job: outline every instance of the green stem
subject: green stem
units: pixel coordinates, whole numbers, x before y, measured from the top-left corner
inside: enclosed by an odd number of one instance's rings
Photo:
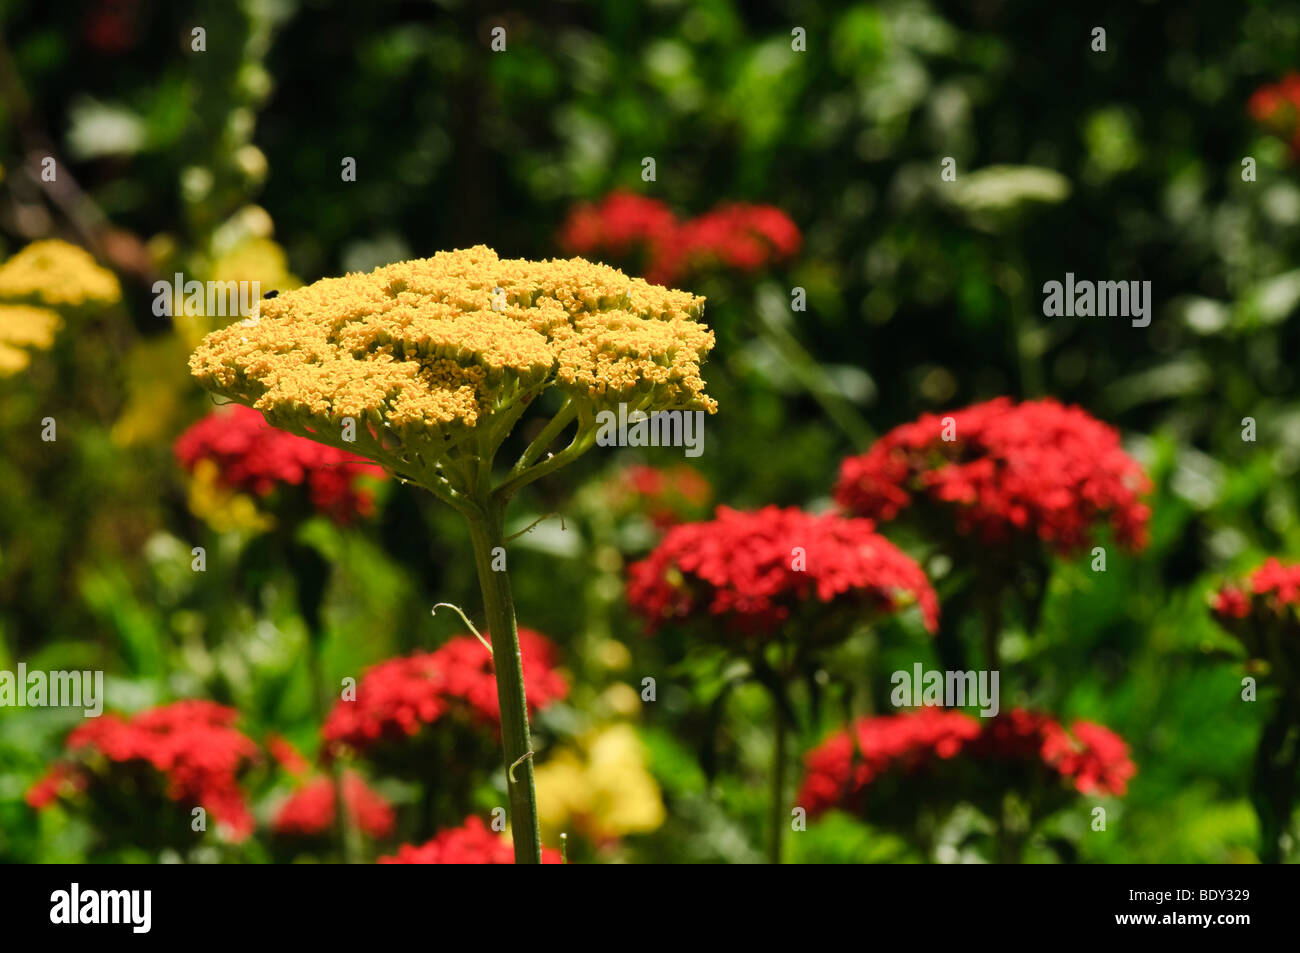
[[[351,828],[351,823],[344,794],[342,765],[339,757],[330,759],[328,769],[333,788],[335,809],[334,829],[342,861],[346,864],[357,863],[356,845]],[[308,637],[309,673],[312,683],[312,696],[314,710],[318,724],[324,725],[329,713],[330,703],[324,677],[319,633],[312,630]]]
[[[1286,693],[1277,700],[1277,706],[1266,724],[1257,750],[1251,796],[1259,820],[1261,843],[1259,856],[1262,863],[1277,864],[1284,861],[1282,845],[1289,828],[1296,798],[1297,770],[1300,763],[1300,703]]]
[[[502,506],[483,501],[483,516],[469,517],[470,531],[492,648],[500,711],[501,731],[515,860],[516,864],[537,864],[541,862],[541,845],[525,690],[514,606],[507,572],[492,569],[493,549],[504,547]]]
[[[995,862],[1002,864],[1022,864],[1022,852],[1027,831],[1018,810],[1019,806],[1009,791],[1002,798],[999,815],[995,820]]]
[[[785,805],[784,796],[787,729],[783,706],[778,699],[774,699],[774,759],[772,771],[770,863],[780,865],[782,854],[782,841],[785,822]]]
[[[975,584],[980,589],[979,596],[984,639],[985,663],[990,672],[1000,670],[1000,640],[1002,625],[1002,609],[999,592],[993,579],[987,573],[980,573]]]
[[[764,314],[761,307],[757,311],[757,326],[761,337],[784,361],[788,369],[799,383],[817,402],[843,433],[854,447],[865,450],[875,436],[855,406],[828,382],[825,369],[821,365],[786,328]]]

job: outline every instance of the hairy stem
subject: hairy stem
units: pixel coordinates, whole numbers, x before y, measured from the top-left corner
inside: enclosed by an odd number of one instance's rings
[[[515,860],[516,864],[537,864],[541,862],[541,839],[538,819],[531,744],[521,658],[513,599],[507,572],[493,570],[493,551],[504,546],[502,507],[484,501],[483,515],[469,517],[470,531],[492,648],[500,711],[501,731]]]

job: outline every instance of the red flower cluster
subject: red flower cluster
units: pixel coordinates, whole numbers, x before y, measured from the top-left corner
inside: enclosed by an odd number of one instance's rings
[[[638,254],[645,260],[645,277],[655,283],[672,284],[684,274],[718,265],[750,273],[796,254],[802,241],[800,231],[785,213],[772,206],[730,202],[692,219],[680,223],[665,203],[616,190],[599,203],[578,205],[571,213],[562,230],[560,242],[576,254],[622,257]]]
[[[1293,154],[1300,155],[1300,73],[1290,72],[1275,84],[1264,85],[1253,93],[1247,106],[1252,118],[1266,127],[1273,133],[1291,145]]]
[[[1252,572],[1244,584],[1226,584],[1212,599],[1212,610],[1224,621],[1232,619],[1243,619],[1250,615],[1253,608],[1275,616],[1281,616],[1287,607],[1300,604],[1300,564],[1284,565],[1274,556]]]
[[[266,743],[267,749],[274,761],[290,774],[298,776],[304,775],[310,771],[310,764],[296,748],[286,739],[279,735],[274,734],[267,736]]]
[[[85,776],[73,766],[65,762],[55,762],[45,774],[27,790],[25,797],[26,803],[35,810],[42,810],[61,796],[84,790],[87,782]]]
[[[436,650],[384,661],[368,670],[357,687],[356,701],[338,701],[321,731],[327,742],[363,749],[380,739],[399,739],[411,735],[448,714],[463,714],[478,722],[499,724],[499,706],[492,659],[486,648],[470,635],[453,638]],[[538,632],[520,627],[518,632],[530,713],[566,696],[567,684],[554,668],[555,650],[553,644]]]
[[[658,547],[645,559],[631,566],[627,592],[630,604],[647,617],[652,628],[672,618],[682,618],[705,612],[743,631],[764,631],[788,619],[796,607],[813,599],[825,603],[855,600],[885,611],[896,611],[907,601],[918,602],[927,627],[934,632],[938,621],[938,601],[922,569],[892,543],[875,533],[871,520],[809,514],[796,508],[770,506],[755,512],[742,512],[719,506],[712,521],[679,525],[670,530]]]
[[[240,770],[259,753],[254,742],[232,727],[239,714],[233,709],[202,700],[187,700],[142,712],[129,719],[107,714],[83,724],[70,734],[65,745],[72,752],[88,748],[114,763],[146,762],[166,778],[168,796],[174,801],[202,806],[227,828],[232,839],[241,840],[251,833],[255,824],[236,780]],[[86,766],[59,764],[28,793],[28,802],[35,807],[45,807],[74,774],[80,777],[75,783],[83,788],[89,780]]]
[[[1129,756],[1129,748],[1122,738],[1104,726],[1084,721],[1075,721],[1067,732],[1063,725],[1046,714],[1015,709],[989,721],[970,751],[975,757],[1006,761],[1039,761],[1071,783],[1079,793],[1121,795],[1126,791],[1128,781],[1137,771]]]
[[[1086,545],[1094,522],[1107,519],[1120,542],[1136,550],[1145,545],[1149,509],[1137,500],[1150,486],[1139,465],[1121,449],[1117,432],[1077,407],[1065,406],[1051,399],[1014,404],[1007,398],[1000,398],[942,416],[927,414],[884,435],[865,454],[844,460],[834,498],[857,515],[891,520],[917,496],[955,508],[957,532],[978,535],[983,543],[1001,543],[1023,534],[1033,534],[1057,551],[1065,554]]]
[[[444,830],[422,846],[402,845],[396,855],[381,857],[377,862],[383,864],[514,864],[514,852],[509,840],[489,829],[478,816],[469,816],[461,827]],[[558,851],[542,848],[542,864],[561,864],[561,857]]]
[[[980,733],[976,720],[961,712],[928,707],[904,714],[860,719],[852,726],[857,740],[846,730],[835,734],[805,756],[807,774],[797,802],[814,816],[836,806],[859,803],[863,791],[879,776],[890,771],[912,771],[934,760],[951,758]]]
[[[852,733],[840,731],[805,756],[807,774],[797,802],[813,816],[833,807],[860,810],[867,788],[887,774],[906,775],[961,755],[978,761],[1037,763],[1071,784],[1078,792],[1122,795],[1136,770],[1123,739],[1103,726],[1076,720],[1069,731],[1049,716],[1018,709],[986,721],[958,711],[926,707],[911,712],[858,719]]]
[[[332,778],[318,778],[301,787],[281,806],[272,823],[274,833],[284,835],[309,836],[322,834],[331,830],[335,820],[335,786]],[[367,785],[362,777],[354,772],[347,772],[342,779],[343,795],[349,817],[355,827],[373,838],[387,837],[395,828],[396,816],[390,803]]]
[[[624,191],[614,191],[598,204],[583,203],[573,208],[561,231],[561,244],[579,254],[602,253],[621,257],[660,244],[679,227],[676,217],[665,203]]]
[[[212,413],[189,428],[177,440],[173,449],[180,464],[190,472],[202,459],[215,461],[223,486],[264,497],[280,486],[306,486],[313,506],[342,524],[371,513],[373,501],[369,493],[356,485],[360,475],[383,477],[383,470],[357,456],[269,426],[259,411],[238,404]]]
[[[707,479],[697,470],[684,463],[665,468],[637,465],[628,466],[617,474],[609,488],[610,503],[615,510],[637,509],[644,510],[656,527],[663,530],[679,522],[683,513],[702,508],[708,503],[712,495],[712,488]]]

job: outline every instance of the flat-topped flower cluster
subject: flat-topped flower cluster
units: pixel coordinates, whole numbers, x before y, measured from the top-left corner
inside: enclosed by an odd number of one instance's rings
[[[190,369],[209,390],[264,411],[273,423],[295,430],[332,428],[348,416],[395,437],[415,437],[424,445],[433,433],[452,443],[507,409],[526,402],[546,387],[557,385],[589,412],[623,402],[647,409],[716,409],[700,376],[700,365],[715,339],[700,321],[704,299],[626,276],[619,270],[580,259],[540,261],[500,259],[490,248],[476,246],[316,283],[261,302],[255,315],[209,335],[191,357]]]

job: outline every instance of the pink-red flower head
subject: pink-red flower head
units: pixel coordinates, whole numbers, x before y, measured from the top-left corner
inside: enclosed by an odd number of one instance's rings
[[[360,476],[383,477],[383,470],[355,455],[270,427],[260,412],[238,404],[213,412],[190,427],[177,440],[173,449],[180,465],[192,473],[202,460],[214,462],[220,483],[229,489],[265,497],[281,487],[305,487],[310,503],[317,510],[343,524],[371,513],[373,502],[370,492],[358,484]]]
[[[1252,658],[1269,660],[1273,676],[1291,683],[1300,678],[1300,564],[1284,564],[1273,556],[1242,580],[1226,584],[1211,597],[1210,606],[1216,621],[1244,645]]]
[[[1124,741],[1107,727],[1076,720],[1068,731],[1051,716],[1017,709],[991,719],[981,719],[959,711],[925,707],[916,711],[858,719],[850,729],[836,733],[804,757],[807,774],[797,802],[812,816],[834,807],[860,812],[871,787],[887,777],[906,777],[958,759],[973,766],[1036,766],[1061,779],[1079,793],[1122,795],[1136,770]],[[946,792],[960,797],[960,790]]]
[[[485,646],[469,635],[453,638],[437,649],[379,663],[366,672],[357,687],[355,701],[339,701],[329,715],[321,733],[330,745],[344,744],[360,751],[381,739],[402,739],[449,715],[460,715],[476,723],[499,725],[500,714],[492,657]],[[518,633],[530,713],[565,697],[568,685],[554,667],[556,652],[552,643],[536,631],[520,627]]]
[[[478,816],[469,816],[462,826],[442,831],[431,840],[423,845],[402,845],[396,855],[379,858],[379,864],[514,864],[514,853],[510,842],[501,834],[491,831]],[[560,864],[562,859],[558,851],[542,848],[542,864]]]
[[[866,517],[888,521],[919,500],[938,505],[953,516],[958,533],[976,536],[982,543],[1001,543],[1025,536],[1035,537],[1060,554],[1086,547],[1097,524],[1106,522],[1123,545],[1136,549],[1145,545],[1149,510],[1138,499],[1151,485],[1138,464],[1122,450],[1117,432],[1080,409],[1048,399],[1015,404],[1005,397],[943,415],[927,414],[884,435],[864,454],[844,460],[834,498],[847,510]]]
[[[769,507],[750,513],[719,506],[712,521],[679,525],[671,529],[649,557],[630,566],[627,593],[630,604],[647,618],[652,628],[675,619],[713,619],[739,631],[762,632],[784,623],[800,608],[817,603],[893,612],[912,602],[918,603],[926,626],[933,632],[938,626],[938,601],[923,571],[910,557],[876,533],[872,521],[833,515],[813,515],[796,508]]]
[[[1248,104],[1248,110],[1252,118],[1264,126],[1272,133],[1290,144],[1293,154],[1300,154],[1300,73],[1290,72],[1275,84],[1267,84],[1258,88],[1252,95]]]
[[[1254,611],[1279,617],[1295,612],[1295,607],[1300,606],[1300,564],[1284,564],[1272,556],[1240,583],[1227,584],[1216,593],[1212,601],[1212,609],[1222,620],[1246,618]]]
[[[336,808],[335,785],[332,778],[323,777],[312,780],[300,788],[281,805],[272,822],[272,829],[277,834],[295,836],[311,836],[329,833],[333,828]],[[396,815],[388,801],[368,786],[362,777],[354,772],[346,772],[342,778],[343,795],[349,818],[355,828],[376,839],[388,836],[395,827]]]
[[[618,472],[607,486],[608,503],[616,512],[643,511],[658,529],[665,530],[680,522],[685,514],[702,511],[710,501],[713,491],[709,481],[697,470],[685,463],[666,467],[654,467],[643,465],[631,465]]]
[[[799,229],[785,213],[773,206],[734,202],[721,204],[703,215],[680,222],[665,203],[617,190],[597,204],[583,203],[574,208],[561,231],[560,243],[570,251],[584,255],[620,258],[636,256],[642,261],[648,281],[673,284],[684,275],[719,268],[751,273],[795,256],[803,240]]]
[[[163,777],[167,796],[182,805],[202,806],[223,827],[231,840],[242,840],[251,833],[255,824],[237,780],[239,772],[259,754],[253,741],[233,727],[239,715],[235,710],[205,700],[187,700],[148,710],[128,718],[107,714],[82,724],[70,734],[65,745],[70,753],[101,756],[111,763],[127,765],[137,763],[148,765]],[[75,760],[57,767],[29,792],[29,803],[42,808],[69,783],[84,790],[93,778],[93,773],[84,760]]]

